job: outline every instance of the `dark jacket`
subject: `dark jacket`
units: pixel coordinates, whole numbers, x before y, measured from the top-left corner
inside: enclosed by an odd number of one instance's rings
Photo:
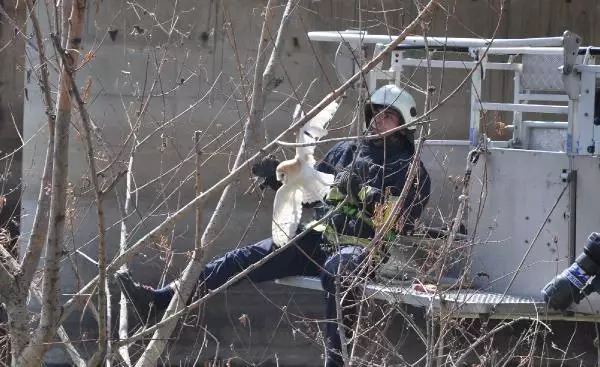
[[[382,194],[388,189],[392,195],[399,196],[405,182],[408,171],[414,152],[414,144],[406,139],[394,144],[388,143],[385,148],[368,142],[360,145],[354,141],[348,141],[339,143],[330,150],[316,167],[319,171],[335,175],[343,169],[352,168],[360,177],[363,185],[368,185],[371,193],[368,204],[364,206],[367,216],[371,216],[374,204],[383,202],[384,198]],[[428,200],[430,192],[430,178],[421,161],[417,185],[412,185],[404,206],[404,210],[409,210],[408,220],[403,232],[412,230],[414,222],[419,218]],[[359,219],[351,218],[340,213],[333,216],[331,221],[336,228],[338,233],[366,238],[371,238],[374,234],[373,228]],[[318,218],[332,207],[328,205],[316,211]]]

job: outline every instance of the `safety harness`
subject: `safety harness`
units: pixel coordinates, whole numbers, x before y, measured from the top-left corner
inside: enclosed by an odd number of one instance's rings
[[[366,214],[362,206],[371,188],[368,186],[363,186],[357,195],[360,202],[351,199],[339,191],[337,187],[332,186],[326,197],[326,201],[331,204],[336,206],[339,212],[349,218],[361,220],[365,224],[371,227],[375,233],[375,224],[372,218]],[[325,224],[323,223],[314,227],[315,230],[322,232],[329,244],[334,245],[357,245],[366,247],[370,245],[371,239],[339,233],[335,227],[330,223]],[[399,198],[388,194],[383,207],[392,207],[394,202]],[[385,236],[386,241],[390,242],[394,241],[397,235],[396,231],[392,229]],[[385,220],[389,214],[389,210],[384,210],[383,215]]]

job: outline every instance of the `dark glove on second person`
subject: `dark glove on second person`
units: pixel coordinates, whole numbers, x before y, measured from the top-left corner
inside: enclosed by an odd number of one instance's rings
[[[342,194],[350,196],[353,200],[358,201],[358,194],[361,188],[362,184],[362,180],[359,175],[350,169],[346,168],[338,173],[335,178],[334,184]]]
[[[276,178],[276,169],[280,162],[272,155],[268,155],[252,166],[251,171],[254,176],[264,179],[259,188],[263,189],[267,186],[273,189],[273,190],[277,190],[282,184]]]

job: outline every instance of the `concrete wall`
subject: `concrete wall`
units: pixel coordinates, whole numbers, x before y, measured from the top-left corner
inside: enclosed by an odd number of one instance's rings
[[[153,85],[151,101],[141,119],[137,139],[148,138],[136,154],[135,172],[137,191],[136,211],[128,221],[133,230],[129,240],[134,241],[191,198],[194,189],[189,177],[193,169],[193,158],[173,172],[168,170],[181,160],[193,156],[192,131],[201,129],[204,156],[216,155],[203,164],[204,184],[207,188],[227,172],[239,144],[239,138],[234,137],[244,120],[247,108],[243,97],[249,94],[264,2],[255,0],[199,1],[148,1],[131,4],[114,0],[99,3],[88,11],[84,41],[85,52],[91,51],[94,59],[78,73],[78,85],[92,81],[88,106],[94,121],[102,130],[108,146],[114,151],[131,149],[130,120],[134,123]],[[258,364],[278,357],[281,365],[320,365],[321,347],[315,340],[314,325],[303,323],[302,318],[321,318],[324,311],[322,293],[270,285],[246,285],[232,289],[208,303],[204,315],[208,328],[221,341],[220,356],[238,356]],[[265,123],[270,138],[288,125],[294,104],[289,98],[296,87],[301,95],[314,77],[318,80],[309,98],[314,102],[337,85],[331,65],[335,44],[308,43],[306,32],[313,30],[341,30],[363,26],[373,33],[387,33],[386,20],[391,33],[398,33],[416,12],[412,1],[332,1],[304,1],[291,22],[277,74],[284,81],[267,100]],[[600,5],[585,0],[547,1],[508,1],[498,32],[497,37],[535,37],[561,34],[564,29],[570,29],[582,35],[585,41],[600,43],[597,21]],[[73,251],[77,249],[95,258],[97,233],[94,208],[89,195],[89,181],[82,142],[77,132],[79,122],[74,121],[72,133],[70,179],[73,185],[72,210],[67,244],[77,271],[67,261],[62,269],[64,293],[70,293],[95,274],[95,266]],[[34,79],[25,84],[29,90],[29,100],[25,101],[24,136],[27,143],[23,152],[23,244],[31,225],[45,150],[44,110]],[[229,222],[207,253],[208,259],[227,250],[268,236],[272,194],[267,192],[263,200],[255,193],[237,196]],[[498,2],[477,0],[466,2],[443,1],[451,16],[438,11],[431,25],[431,35],[468,36],[491,37],[498,21]],[[469,94],[466,88],[435,115],[434,138],[461,139],[467,136]],[[193,242],[193,217],[189,216],[177,224],[167,242],[173,249],[173,265],[165,276],[167,281],[176,277]],[[133,262],[133,269],[138,278],[155,285],[159,284],[166,254],[156,244],[147,247]],[[215,354],[214,343],[200,351],[196,339],[204,336],[198,327],[186,327],[164,362],[193,358],[201,352],[201,360]],[[108,196],[107,209],[111,257],[117,251],[119,206],[123,199],[123,185],[118,185],[115,193]],[[511,80],[493,74],[484,95],[493,101],[502,99],[512,92]],[[345,134],[353,113],[355,96],[351,92],[336,119],[337,135]],[[429,151],[427,165],[441,177],[460,173],[460,169],[447,171],[447,155]],[[94,323],[73,318],[68,327],[75,339],[84,332],[94,335]],[[455,87],[462,76],[446,74],[437,91],[442,97]],[[243,313],[251,319],[251,328],[242,326],[238,320]],[[205,205],[205,218],[209,217],[215,204],[215,197]],[[50,361],[60,362],[65,356],[58,352],[49,356]],[[301,331],[309,333],[307,339],[292,331],[289,322]],[[451,192],[453,185],[437,184],[436,195],[446,188]],[[247,188],[249,174],[241,179],[242,190]],[[382,4],[389,12],[386,19],[380,11]],[[177,30],[169,36],[164,30],[172,27]],[[120,166],[116,166],[106,179],[112,178]],[[35,61],[34,51],[28,48],[28,55]],[[174,13],[178,15],[177,23],[170,22]],[[416,75],[416,82],[422,82],[424,75]],[[442,74],[433,74],[438,82]]]

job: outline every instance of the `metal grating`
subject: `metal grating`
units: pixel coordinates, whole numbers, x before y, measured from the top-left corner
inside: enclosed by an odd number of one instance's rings
[[[563,63],[563,55],[522,55],[522,61],[523,67],[521,79],[521,84],[522,88],[527,90],[548,91],[564,91],[564,86],[559,68]]]
[[[468,293],[462,292],[460,295],[455,292],[448,292],[447,295],[448,298],[455,297],[461,302],[470,303],[489,304],[494,305],[498,303],[521,304],[532,304],[537,302],[531,298],[521,297],[507,295],[503,296],[502,294],[492,293],[484,293],[476,291],[471,291]]]
[[[434,294],[416,291],[409,286],[391,286],[380,284],[368,284],[365,289],[366,295],[371,297],[389,302],[403,303],[419,307],[431,307],[435,310],[443,310],[447,312],[455,312],[480,315],[494,313],[495,316],[504,316],[508,318],[512,316],[537,315],[544,311],[544,302],[532,298],[507,295],[503,297],[501,294],[484,292],[470,289],[444,291],[439,294]],[[316,277],[297,276],[278,279],[275,283],[317,290],[322,290],[320,279]]]

